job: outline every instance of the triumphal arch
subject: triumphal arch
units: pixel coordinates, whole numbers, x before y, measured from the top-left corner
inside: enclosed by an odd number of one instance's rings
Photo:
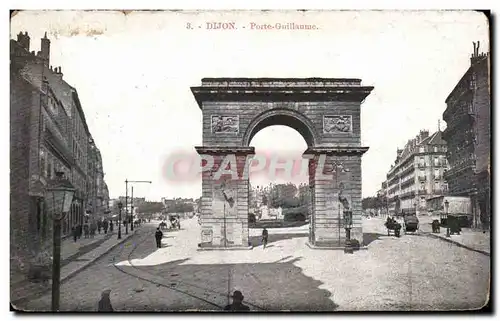
[[[248,213],[249,185],[248,173],[249,161],[254,153],[254,148],[249,146],[252,137],[263,128],[273,125],[285,125],[295,129],[303,136],[308,146],[303,157],[308,158],[311,199],[309,244],[313,247],[335,248],[344,246],[346,239],[346,223],[350,228],[350,238],[363,242],[361,215],[361,157],[369,148],[361,146],[360,107],[365,98],[371,93],[373,87],[362,86],[360,79],[314,78],[203,78],[201,86],[190,88],[203,114],[203,146],[195,148],[203,159],[213,159],[213,168],[202,172],[201,233],[200,248],[209,249],[247,248],[249,244]],[[229,165],[225,160],[229,154],[236,161],[237,179],[226,175],[215,177],[214,172]]]

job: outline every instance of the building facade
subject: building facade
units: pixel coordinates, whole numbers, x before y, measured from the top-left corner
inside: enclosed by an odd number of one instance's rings
[[[474,45],[474,50],[470,60],[470,66],[446,99],[447,108],[442,115],[447,124],[447,128],[443,133],[443,138],[447,143],[448,149],[447,158],[450,164],[450,170],[446,173],[445,178],[448,183],[450,194],[454,196],[467,196],[471,198],[473,223],[476,226],[488,227],[490,223],[490,175],[489,170],[491,137],[490,124],[491,103],[490,96],[490,54],[479,53],[479,42]]]
[[[84,220],[84,207],[87,194],[87,148],[89,132],[76,89],[72,87],[63,80],[63,75],[60,67],[52,68],[50,64],[50,41],[46,35],[41,40],[41,50],[37,53],[30,51],[30,36],[26,33],[19,33],[16,40],[10,40],[10,137],[11,175],[10,179],[11,189],[11,257],[18,257],[16,266],[23,266],[45,247],[50,246],[52,220],[45,205],[44,196],[47,182],[55,177],[55,172],[63,172],[76,189],[70,212],[66,214],[62,223],[62,235],[69,234],[73,225],[81,224]]]
[[[89,193],[87,199],[86,213],[88,214],[88,218],[92,217],[98,219],[102,218],[108,214],[109,214],[109,191],[104,179],[103,163],[100,151],[97,147],[92,137],[90,137],[87,147],[88,159],[87,165],[88,175],[87,185],[89,190]]]
[[[447,185],[443,176],[448,167],[446,157],[446,144],[442,137],[442,132],[439,130],[430,136],[428,130],[422,130],[414,139],[408,140],[403,149],[398,149],[396,159],[386,176],[387,180],[383,182],[381,192],[387,197],[387,207],[391,215],[404,213],[420,215],[427,214],[427,199],[432,198],[438,195],[444,195],[447,191]]]

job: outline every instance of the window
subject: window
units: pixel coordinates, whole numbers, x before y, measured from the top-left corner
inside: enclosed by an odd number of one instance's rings
[[[433,147],[434,152],[438,152],[438,147],[436,146]]]
[[[58,114],[58,107],[56,101],[51,97],[49,97],[48,100],[48,104],[52,113],[56,115]]]
[[[50,180],[52,177],[52,172],[53,166],[51,161],[49,161],[47,167],[47,176]]]
[[[420,157],[419,163],[421,166],[425,166],[425,158],[424,157]]]
[[[435,181],[434,184],[434,190],[439,190],[440,188],[440,182],[439,181]]]
[[[437,179],[441,178],[440,177],[440,173],[439,169],[435,169],[434,172],[434,177]]]
[[[421,170],[419,172],[419,176],[421,177],[425,177],[425,171]]]
[[[439,157],[434,157],[434,166],[437,166],[435,167],[439,166]]]
[[[420,185],[420,190],[422,190],[420,191],[425,190],[425,183],[422,182]]]
[[[425,151],[425,147],[423,146],[422,146],[419,148],[419,152],[422,153],[426,152]]]
[[[40,150],[40,174],[42,177],[46,177],[47,176],[46,165],[46,156],[44,151],[42,150]]]
[[[445,166],[447,165],[447,160],[445,156],[442,156],[441,160],[444,167]]]

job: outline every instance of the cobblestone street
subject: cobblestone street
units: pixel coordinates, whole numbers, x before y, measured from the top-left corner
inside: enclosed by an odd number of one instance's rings
[[[165,233],[163,241],[164,247],[158,250],[154,247],[154,225],[146,225],[131,239],[105,256],[90,267],[63,284],[61,291],[61,310],[95,311],[102,290],[112,289],[111,298],[115,310],[221,310],[228,302],[227,293],[239,289],[245,296],[245,301],[253,311],[276,310],[416,310],[466,309],[479,308],[485,304],[489,285],[489,257],[425,235],[404,235],[400,238],[388,237],[384,228],[382,219],[364,220],[365,240],[368,244],[368,249],[349,255],[339,251],[312,250],[305,245],[307,238],[307,226],[283,229],[270,229],[270,245],[264,250],[260,245],[249,251],[197,251],[196,247],[199,230],[196,220],[183,221],[183,230]],[[48,310],[50,306],[50,293],[43,297],[28,303],[24,308],[31,310]],[[260,232],[250,230],[252,235]]]

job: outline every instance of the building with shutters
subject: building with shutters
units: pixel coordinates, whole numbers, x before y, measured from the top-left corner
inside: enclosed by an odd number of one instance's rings
[[[471,197],[473,225],[478,226],[488,227],[490,223],[490,181],[489,164],[491,140],[490,119],[491,110],[490,87],[490,53],[479,53],[479,42],[474,44],[474,49],[470,59],[470,66],[445,100],[447,108],[442,115],[447,124],[447,128],[443,133],[443,138],[447,144],[447,157],[450,167],[445,176],[449,189],[450,196],[466,196]]]
[[[447,193],[447,185],[444,179],[444,174],[448,168],[446,157],[446,152],[447,148],[446,143],[442,138],[442,132],[439,130],[431,135],[428,130],[421,130],[419,134],[414,139],[410,139],[402,149],[397,149],[397,155],[394,163],[386,176],[387,180],[382,183],[382,189],[378,192],[387,197],[387,205],[390,215],[405,213],[409,214],[424,215],[428,213],[426,200]]]

